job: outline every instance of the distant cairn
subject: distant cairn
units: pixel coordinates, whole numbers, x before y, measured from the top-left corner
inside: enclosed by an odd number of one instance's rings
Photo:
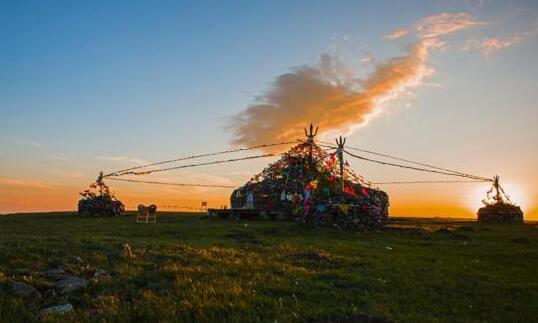
[[[478,216],[478,221],[482,223],[524,223],[523,213],[520,207],[514,204],[499,184],[499,176],[495,176],[494,179],[493,186],[487,192],[486,198],[482,201],[485,206],[479,209],[477,214]]]
[[[80,193],[81,197],[78,203],[78,215],[85,216],[120,216],[125,214],[125,205],[115,197],[103,180],[102,171],[95,183],[92,183],[88,189]]]

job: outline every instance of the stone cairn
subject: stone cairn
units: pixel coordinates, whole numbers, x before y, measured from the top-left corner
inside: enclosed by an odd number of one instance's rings
[[[495,176],[494,179],[493,186],[487,192],[486,198],[482,201],[485,206],[479,209],[477,214],[478,216],[478,221],[482,223],[523,223],[523,213],[520,207],[512,203],[508,195],[507,195],[499,184],[499,176]]]
[[[309,133],[305,128],[306,139],[283,154],[281,159],[265,168],[262,172],[254,176],[244,185],[236,189],[231,196],[231,204],[233,209],[243,209],[264,210],[269,217],[273,216],[289,218],[317,227],[329,227],[341,230],[357,230],[378,228],[388,220],[388,210],[389,202],[388,195],[383,191],[372,188],[369,182],[352,171],[343,157],[345,139],[339,138],[336,142],[338,146],[335,152],[328,152],[313,141],[316,132],[311,124]]]
[[[88,189],[80,193],[81,197],[78,203],[78,214],[84,216],[120,216],[125,214],[125,205],[115,197],[103,180],[103,173],[101,172],[95,183],[92,183]]]

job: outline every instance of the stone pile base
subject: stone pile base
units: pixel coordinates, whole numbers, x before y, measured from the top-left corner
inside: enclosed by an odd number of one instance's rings
[[[523,213],[520,207],[509,204],[499,203],[497,204],[487,205],[487,206],[480,208],[477,214],[478,216],[478,221],[482,223],[524,223]]]
[[[123,203],[117,200],[114,200],[107,196],[103,195],[90,198],[81,199],[78,204],[78,214],[82,216],[120,216],[125,214],[125,208]]]
[[[353,231],[374,230],[384,225],[388,220],[388,215],[380,209],[369,208],[365,209],[359,206],[351,206],[345,214],[339,207],[331,207],[325,212],[321,214],[315,213],[303,218],[304,222],[318,228],[323,227],[333,228],[339,230],[349,230]]]

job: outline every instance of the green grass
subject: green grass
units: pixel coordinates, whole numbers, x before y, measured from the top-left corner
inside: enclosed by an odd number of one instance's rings
[[[0,321],[11,322],[37,320],[36,312],[42,307],[70,302],[76,310],[69,314],[44,317],[44,321],[108,321],[287,322],[322,321],[345,322],[365,322],[370,319],[405,322],[527,322],[536,321],[538,316],[538,228],[536,224],[514,225],[483,225],[472,222],[435,219],[392,219],[387,227],[377,232],[338,232],[330,230],[314,230],[291,222],[239,221],[206,219],[194,214],[161,213],[156,224],[136,224],[133,216],[118,218],[80,218],[69,212],[0,216]],[[43,279],[38,273],[57,264],[76,275],[89,276],[96,267],[111,273],[111,279],[92,281],[84,291],[35,299],[26,299],[13,296],[8,289],[8,280],[26,281],[40,287],[44,295]],[[132,260],[125,257],[122,244],[129,243],[136,257]],[[73,259],[78,255],[88,264],[79,267]]]

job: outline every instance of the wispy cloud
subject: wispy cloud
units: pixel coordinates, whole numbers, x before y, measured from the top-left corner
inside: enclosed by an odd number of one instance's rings
[[[88,175],[83,173],[79,171],[70,171],[64,170],[52,169],[48,171],[48,173],[55,176],[56,177],[74,179],[84,178],[88,178]]]
[[[399,39],[404,37],[409,34],[409,30],[408,30],[405,28],[398,28],[390,33],[383,36],[384,39],[393,40]]]
[[[367,65],[375,63],[376,60],[374,56],[370,54],[368,54],[368,55],[364,57],[360,60],[362,64]]]
[[[234,185],[234,184],[230,179],[220,176],[211,174],[203,173],[193,173],[187,175],[186,180],[188,179],[189,180],[195,183],[207,184],[218,185]]]
[[[522,40],[521,36],[514,36],[506,39],[502,39],[494,37],[479,39],[480,40],[474,39],[467,40],[462,50],[465,51],[471,50],[473,49],[480,50],[485,57],[489,59],[493,53],[505,48],[510,47]]]
[[[484,5],[489,1],[487,0],[475,0],[477,7],[480,8],[484,7]]]
[[[148,180],[153,180],[165,182],[178,183],[203,184],[216,185],[236,185],[231,180],[225,177],[217,175],[207,173],[191,172],[182,173],[179,179],[174,175],[164,175],[162,174],[153,176]]]
[[[395,40],[402,38],[412,33],[420,38],[432,38],[436,37],[457,31],[481,25],[485,25],[486,23],[479,20],[475,17],[467,13],[460,12],[458,13],[442,13],[425,17],[406,27],[399,27],[390,33],[383,36],[384,39]]]
[[[36,189],[51,189],[55,188],[52,185],[36,181],[23,180],[19,179],[7,178],[0,178],[0,185],[4,186],[13,187],[29,188]]]
[[[137,158],[130,157],[124,156],[96,156],[95,158],[98,160],[114,162],[129,162],[137,165],[141,165],[148,164],[148,162],[144,160]]]
[[[533,30],[522,32],[518,32],[514,33],[510,36],[506,37],[486,37],[479,39],[474,38],[467,40],[462,48],[462,51],[478,50],[483,54],[486,59],[489,59],[494,53],[521,43],[530,39],[538,35],[538,28],[535,26]]]
[[[419,37],[424,38],[429,38],[436,37],[457,31],[487,24],[479,20],[475,17],[467,13],[459,12],[461,13],[443,13],[426,17],[422,19],[415,24],[415,29]]]
[[[69,158],[62,155],[49,155],[48,158],[53,160],[64,161],[70,161],[70,159]]]
[[[246,146],[257,145],[269,142],[292,140],[302,136],[303,127],[312,121],[318,124],[323,131],[328,132],[336,130],[345,132],[364,125],[381,111],[385,102],[405,94],[423,83],[424,78],[432,74],[434,70],[426,64],[431,49],[441,49],[447,44],[438,37],[481,24],[479,20],[467,13],[442,13],[424,18],[404,30],[414,32],[418,39],[406,48],[403,55],[390,58],[377,64],[374,70],[366,79],[360,80],[354,78],[353,73],[336,58],[330,55],[322,55],[319,63],[314,66],[302,66],[276,78],[271,88],[254,103],[232,118],[229,126],[234,132],[234,144]]]
[[[39,142],[35,140],[26,138],[18,137],[11,137],[13,138],[8,138],[7,141],[8,142],[16,145],[30,147],[39,148],[43,147],[42,143]]]

